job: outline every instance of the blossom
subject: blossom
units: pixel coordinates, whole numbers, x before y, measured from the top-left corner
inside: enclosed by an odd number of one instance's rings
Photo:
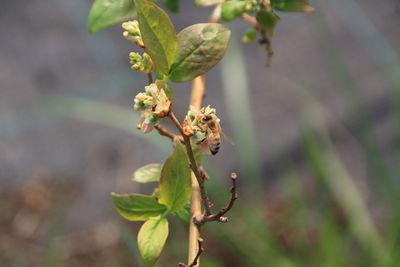
[[[167,97],[165,92],[163,88],[159,88],[154,82],[148,86],[145,87],[145,92],[138,93],[134,100],[134,109],[143,112],[141,120],[137,128],[141,129],[145,133],[149,132],[162,121],[160,119],[165,117],[169,114],[171,106],[171,100]]]
[[[210,106],[204,107],[199,110],[195,109],[192,105],[190,108],[186,116],[182,126],[184,134],[188,136],[192,136],[193,140],[199,147],[202,151],[206,152],[210,152],[213,154],[217,153],[219,148],[220,138],[220,134],[222,131],[220,125],[220,119],[216,115],[216,110]],[[210,148],[217,146],[219,147],[214,151]]]
[[[142,115],[141,121],[140,122],[137,126],[137,128],[141,130],[144,133],[148,133],[154,129],[154,126],[156,126],[160,123],[160,119],[156,116],[151,113],[152,112],[145,111]]]
[[[199,129],[197,125],[199,121],[200,117],[200,111],[194,108],[195,107],[191,105],[183,123],[183,131],[185,135],[191,136],[195,134]]]

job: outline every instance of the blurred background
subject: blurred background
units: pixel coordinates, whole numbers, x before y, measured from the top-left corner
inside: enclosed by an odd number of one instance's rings
[[[207,95],[204,103],[216,107],[224,129],[235,141],[235,146],[223,141],[222,150],[214,157],[207,157],[205,167],[212,177],[206,184],[217,207],[227,202],[230,171],[238,173],[240,198],[229,216],[229,224],[210,224],[203,228],[206,252],[202,260],[203,267],[242,266],[268,267],[335,266],[400,266],[400,2],[396,0],[375,1],[371,0],[311,1],[316,10],[313,14],[282,14],[273,39],[274,55],[271,68],[265,67],[266,55],[264,48],[256,43],[242,44],[240,39],[249,26],[243,21],[228,23],[233,35],[227,55],[207,76]],[[133,98],[145,85],[146,77],[130,69],[128,55],[135,48],[122,37],[122,28],[116,26],[92,35],[87,34],[86,23],[91,0],[2,1],[0,8],[0,235],[0,266],[14,267],[43,266],[141,266],[136,245],[136,234],[140,224],[123,220],[113,209],[109,193],[149,193],[155,185],[139,185],[130,180],[133,171],[142,165],[163,162],[172,150],[169,140],[154,133],[143,135],[134,128],[140,117],[132,109]],[[173,266],[186,259],[187,226],[171,216],[170,237],[157,266]],[[208,21],[211,8],[195,8],[192,1],[181,1],[181,14],[170,16],[179,31],[190,24]],[[177,100],[173,105],[181,119],[186,112],[191,83],[173,84]]]

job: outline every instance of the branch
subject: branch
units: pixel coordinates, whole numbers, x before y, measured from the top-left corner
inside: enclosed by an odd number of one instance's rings
[[[217,4],[219,5],[216,5],[211,14],[208,21],[210,23],[218,23],[220,19],[221,15],[221,4]]]
[[[202,105],[202,101],[205,95],[205,77],[204,75],[196,77],[193,81],[192,88],[192,93],[190,99],[190,105],[195,107],[195,108],[199,110],[200,109]]]
[[[179,121],[176,117],[174,113],[171,111],[168,116],[169,116],[169,117],[177,128],[181,134],[183,138],[185,136],[183,132],[182,126],[181,125]]]
[[[240,17],[244,20],[253,26],[257,31],[261,32],[265,32],[265,31],[261,25],[257,22],[256,18],[246,13],[245,13]]]
[[[201,197],[200,188],[198,183],[197,178],[193,172],[191,173],[192,187],[191,208],[190,215],[191,221],[189,227],[188,253],[188,261],[189,263],[196,257],[199,246],[197,242],[200,237],[200,232],[198,227],[194,224],[193,219],[194,218],[201,215]],[[202,105],[202,101],[206,91],[204,75],[194,79],[192,84],[190,101],[190,105],[197,109],[200,109]],[[197,267],[199,264],[199,258],[197,261]]]
[[[265,44],[267,53],[267,67],[271,66],[272,57],[274,53],[272,47],[271,41],[270,40],[267,36],[265,32],[264,33],[260,33],[262,34],[262,38],[259,41],[260,44]]]
[[[188,156],[190,163],[190,167],[195,175],[196,178],[199,185],[201,197],[203,204],[205,212],[205,216],[206,214],[207,216],[211,214],[210,206],[208,197],[204,184],[204,180],[198,167],[194,157],[193,150],[192,150],[190,137],[183,134],[183,136]]]
[[[248,14],[245,13],[240,17],[244,20],[250,24],[260,33],[262,37],[260,41],[258,42],[261,44],[265,44],[267,53],[267,66],[270,66],[273,54],[273,52],[271,42],[267,35],[267,34],[264,28],[257,22],[256,18]],[[263,4],[266,5],[266,3]],[[267,3],[268,5],[270,4],[268,3]],[[270,1],[265,1],[268,2]]]
[[[148,78],[148,83],[149,85],[153,83],[153,79],[152,74],[151,72],[147,74]]]
[[[210,215],[211,213],[208,196],[204,185],[204,180],[202,175],[197,165],[191,145],[190,137],[184,134],[183,131],[181,124],[172,111],[171,111],[169,115],[169,116],[175,125],[181,133],[186,147],[186,149],[190,164],[190,168],[191,168],[194,174],[199,185],[201,197],[203,204],[205,212],[205,215]]]
[[[176,139],[181,140],[179,141],[183,142],[183,140],[182,136],[180,136],[170,132],[166,129],[160,126],[154,126],[154,128],[158,131],[160,135],[165,136],[169,138],[173,141]]]
[[[199,219],[195,218],[194,219],[194,223],[199,227],[207,222],[214,221],[222,222],[224,223],[228,222],[228,218],[223,216],[233,207],[233,206],[237,198],[238,198],[237,191],[236,180],[237,182],[237,174],[232,172],[231,176],[232,186],[230,190],[231,194],[231,196],[230,200],[226,206],[216,213],[214,214],[209,215],[205,215]]]
[[[199,238],[198,241],[198,251],[192,263],[188,265],[187,265],[183,263],[179,263],[178,266],[181,267],[192,267],[196,266],[200,257],[200,256],[204,250],[202,246],[203,240],[204,239]]]

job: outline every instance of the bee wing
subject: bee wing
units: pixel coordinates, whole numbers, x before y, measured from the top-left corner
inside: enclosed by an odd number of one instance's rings
[[[220,132],[224,137],[224,139],[228,141],[231,145],[235,145],[235,141],[234,143],[233,138],[228,135],[221,129]]]

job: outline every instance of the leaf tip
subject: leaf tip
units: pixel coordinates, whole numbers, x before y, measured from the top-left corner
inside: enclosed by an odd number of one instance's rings
[[[88,33],[91,35],[95,33],[96,31],[96,30],[89,26],[87,28]]]

